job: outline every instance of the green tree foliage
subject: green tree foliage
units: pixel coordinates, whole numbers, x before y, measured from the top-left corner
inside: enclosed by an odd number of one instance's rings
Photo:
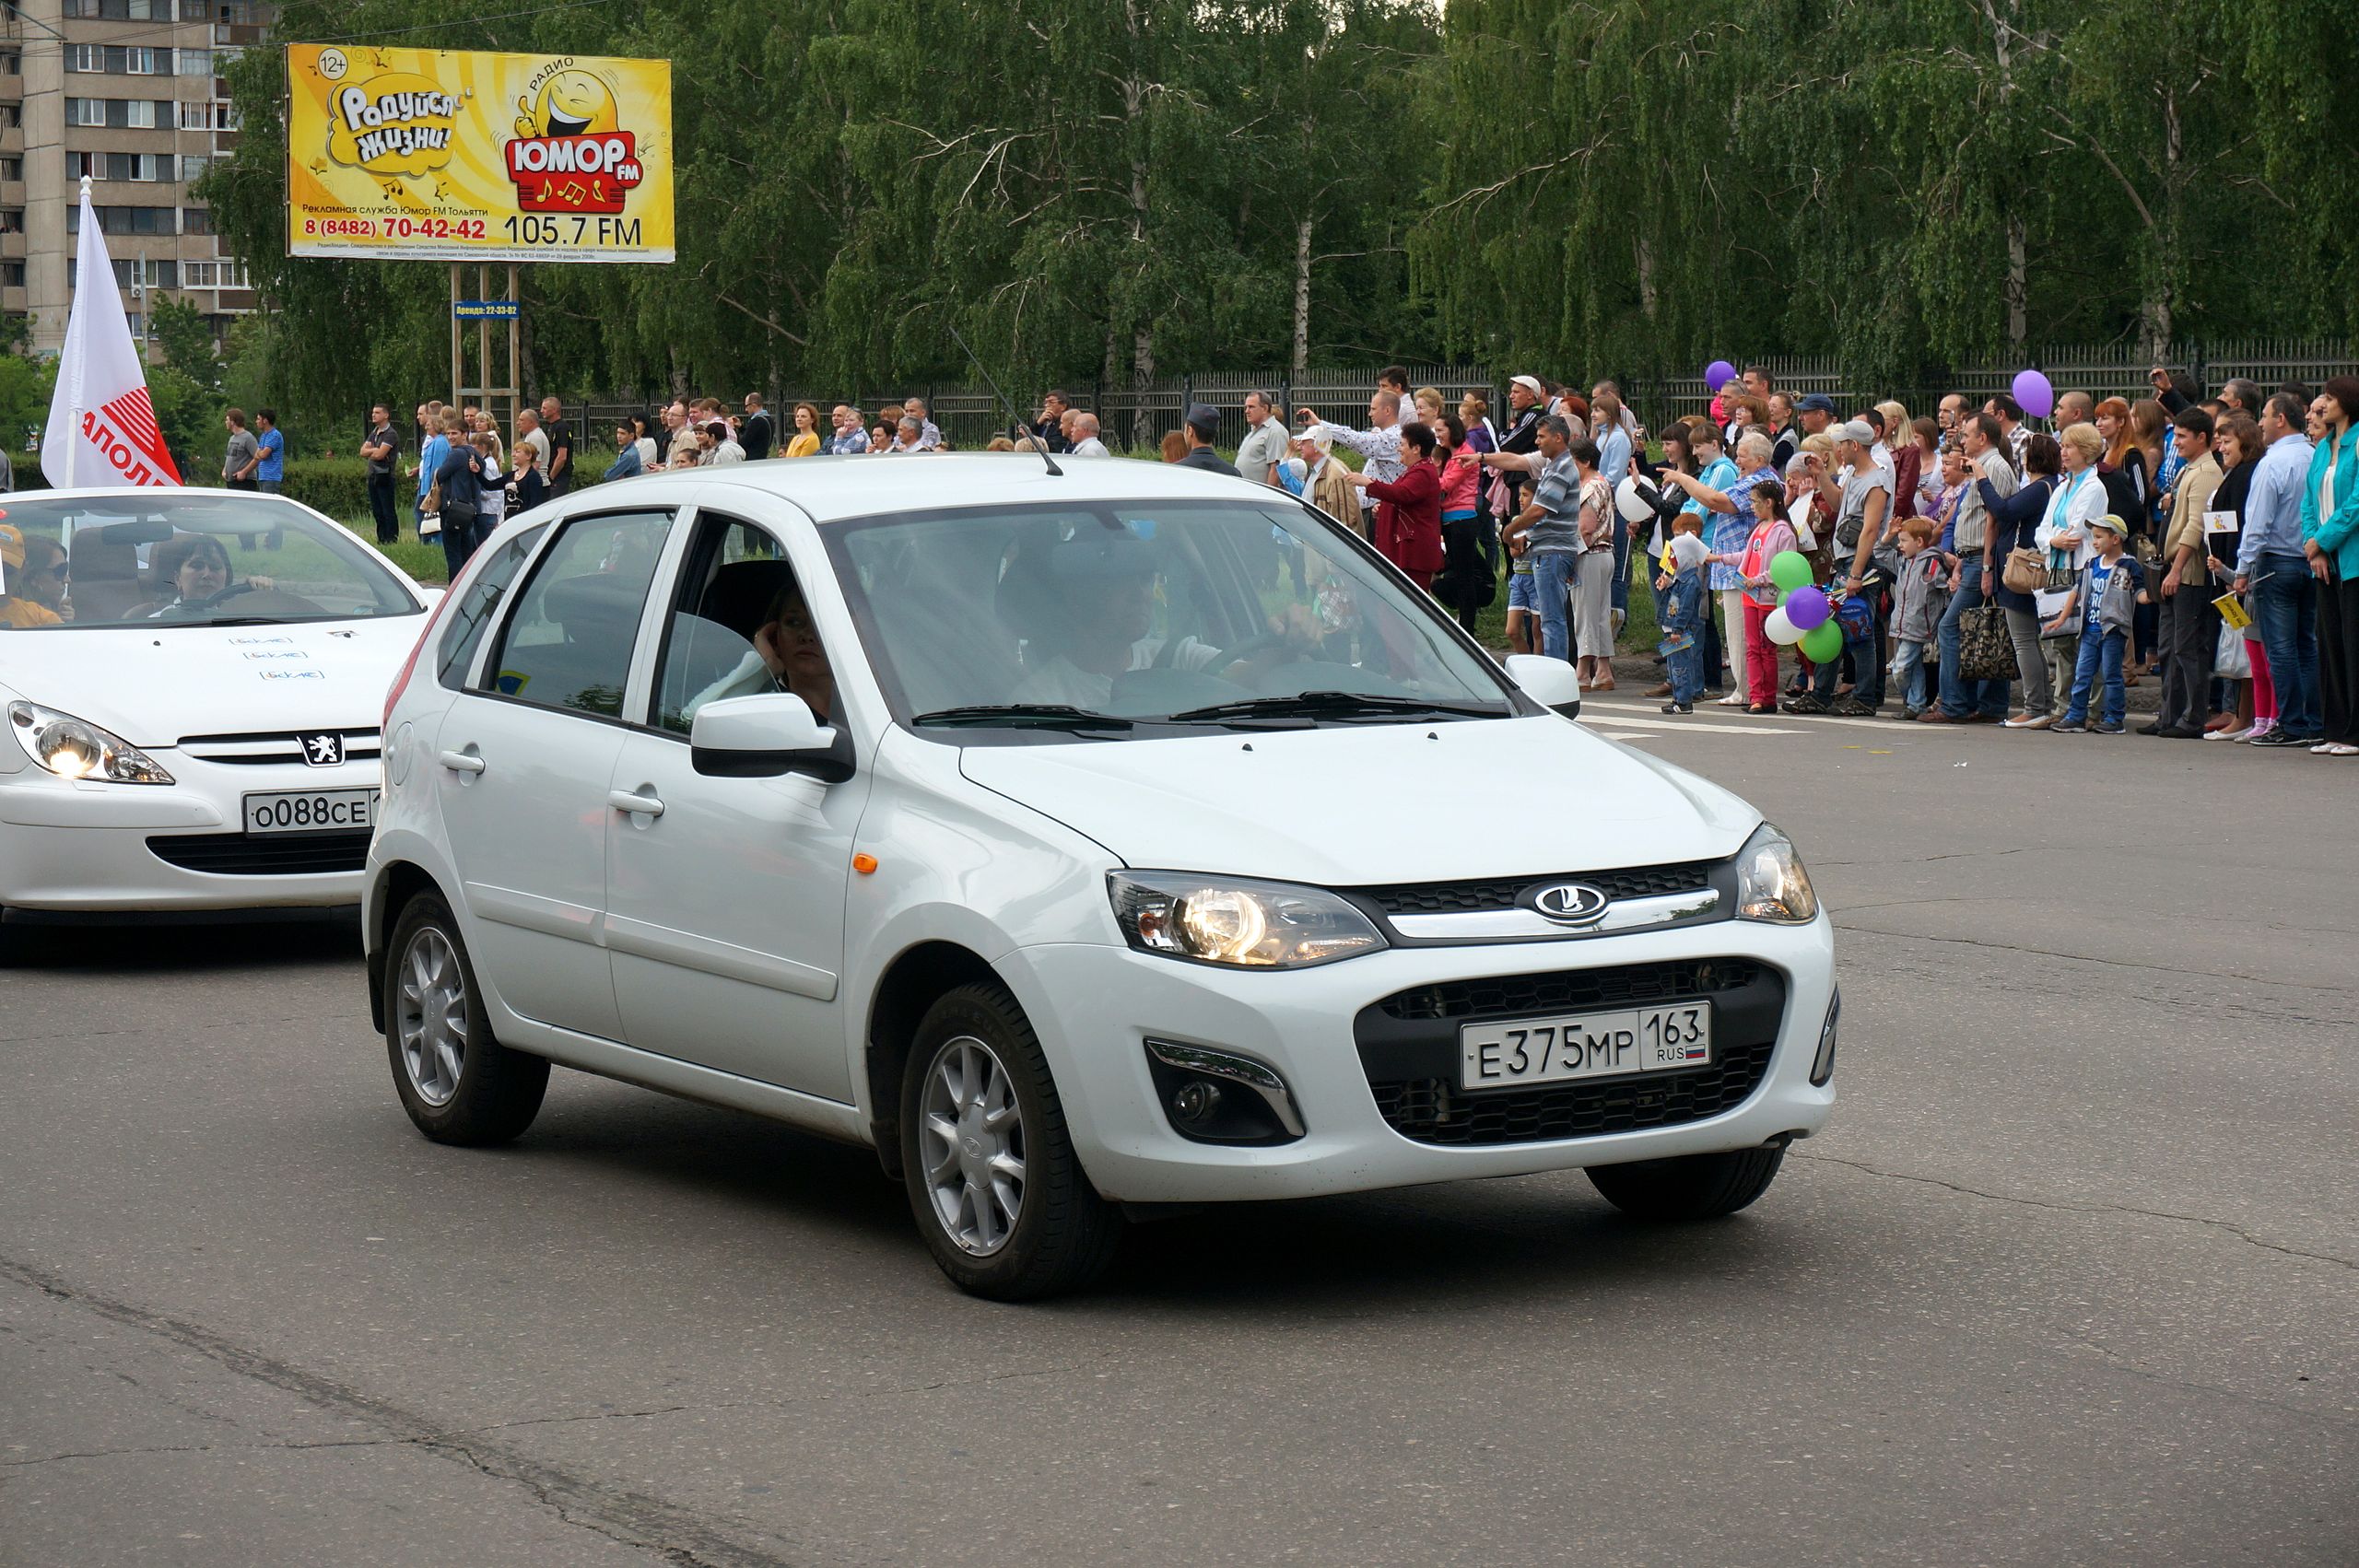
[[[212,333],[203,311],[188,300],[159,294],[151,306],[148,335],[159,347],[166,364],[208,390],[219,387],[222,371]]]
[[[679,258],[673,267],[525,267],[527,384],[561,393],[827,385],[868,391],[970,376],[954,325],[1003,380],[1121,382],[1205,369],[1464,354],[1578,371],[1638,373],[1767,352],[1836,354],[1861,375],[1899,379],[1938,363],[2033,352],[2043,342],[2359,328],[2359,185],[2349,180],[2359,128],[2336,94],[2359,70],[2359,33],[2330,0],[2294,0],[2263,16],[2201,0],[2110,9],[2045,0],[1072,0],[1049,7],[948,0],[616,0],[485,17],[452,36],[447,11],[420,0],[285,0],[281,36],[673,59]],[[228,356],[229,395],[346,419],[376,397],[405,407],[448,381],[446,279],[440,264],[286,259],[281,57],[255,49],[230,67],[245,135],[203,188],[271,308]]]

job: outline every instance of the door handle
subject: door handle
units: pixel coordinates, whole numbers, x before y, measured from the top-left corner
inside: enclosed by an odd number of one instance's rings
[[[440,753],[440,763],[446,768],[458,773],[478,775],[486,771],[487,766],[481,756],[472,752],[446,750]]]
[[[607,797],[608,803],[613,809],[628,813],[651,817],[660,817],[665,809],[661,800],[651,795],[624,790],[611,790]]]

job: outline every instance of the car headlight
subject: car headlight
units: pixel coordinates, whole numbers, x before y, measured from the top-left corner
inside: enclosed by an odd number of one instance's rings
[[[1118,923],[1133,949],[1185,959],[1239,967],[1291,968],[1310,966],[1350,957],[1387,945],[1372,922],[1355,907],[1333,894],[1317,888],[1246,879],[1158,872],[1134,874],[1109,873],[1109,889]]]
[[[1791,843],[1775,827],[1764,823],[1737,856],[1739,918],[1789,924],[1807,923],[1815,918],[1819,906],[1809,876]]]
[[[149,756],[106,730],[87,720],[21,700],[8,705],[8,719],[18,742],[38,765],[61,778],[138,784],[171,785],[174,778]]]

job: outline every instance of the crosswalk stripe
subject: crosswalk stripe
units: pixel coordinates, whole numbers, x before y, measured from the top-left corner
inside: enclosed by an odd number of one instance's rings
[[[1775,715],[1751,716],[1740,708],[1721,708],[1718,702],[1697,704],[1692,718],[1731,730],[1761,730],[1761,720],[1774,717],[1782,723],[1866,727],[1897,731],[1904,727],[1892,719],[1797,714],[1781,711]],[[1603,722],[1620,722],[1619,714],[1658,711],[1625,704],[1611,704],[1585,698],[1582,709],[1585,720],[1593,708],[1616,714]],[[1931,731],[1949,727],[1925,726]]]
[[[1616,713],[1610,716],[1601,716],[1593,721],[1598,726],[1630,726],[1647,730],[1673,731],[1694,731],[1699,728],[1693,716],[1651,719],[1625,716]],[[1801,734],[1800,731],[1758,723],[1736,724],[1721,723],[1714,725],[1707,725],[1719,732],[1751,735]],[[1584,723],[1591,722],[1588,708],[1585,704],[1582,718]]]

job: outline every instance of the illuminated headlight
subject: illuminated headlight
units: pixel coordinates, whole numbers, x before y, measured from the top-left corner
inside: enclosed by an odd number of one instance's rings
[[[1739,916],[1743,919],[1800,925],[1813,920],[1819,909],[1811,880],[1791,843],[1776,827],[1764,824],[1737,856]]]
[[[151,758],[106,730],[86,720],[21,700],[8,705],[8,720],[18,741],[36,763],[59,778],[138,784],[171,785],[175,779]]]
[[[1290,968],[1316,965],[1382,948],[1385,941],[1366,915],[1335,895],[1316,888],[1234,878],[1198,877],[1180,873],[1109,873],[1109,886],[1116,918],[1127,941],[1137,950],[1201,962],[1243,967]]]

